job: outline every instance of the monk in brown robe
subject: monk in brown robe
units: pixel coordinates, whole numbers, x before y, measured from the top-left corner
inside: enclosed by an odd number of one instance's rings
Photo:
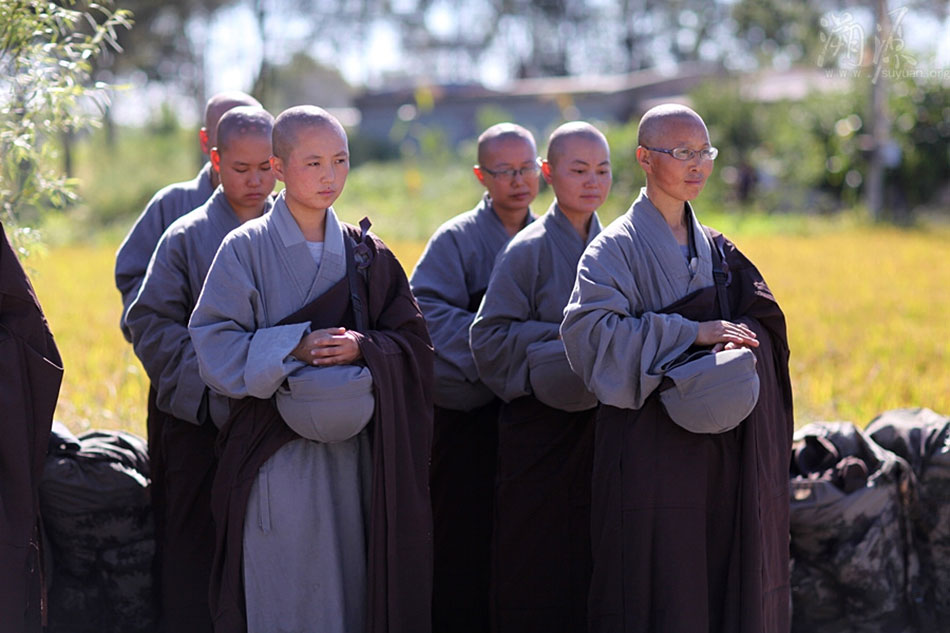
[[[0,443],[0,629],[5,633],[37,633],[42,630],[46,609],[39,518],[39,486],[43,471],[54,410],[59,392],[63,370],[58,350],[32,286],[0,223],[0,413],[3,439]]]

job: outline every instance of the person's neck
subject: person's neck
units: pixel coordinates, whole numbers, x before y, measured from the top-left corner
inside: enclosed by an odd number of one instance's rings
[[[212,168],[210,170],[210,179],[213,190],[217,189],[220,184],[220,176],[216,169]]]
[[[593,212],[589,213],[585,212],[574,212],[557,205],[561,212],[569,222],[581,239],[586,242],[593,216]]]
[[[232,209],[239,222],[242,224],[248,221],[262,216],[266,207],[266,203],[257,208],[235,208],[232,204]]]
[[[673,198],[655,190],[648,185],[646,188],[646,196],[661,214],[675,235],[678,230],[686,229],[686,201]]]
[[[290,200],[284,199],[290,212],[307,241],[314,242],[323,242],[325,237],[326,216],[327,214],[326,209],[320,210],[299,207]]]
[[[514,236],[525,226],[525,222],[529,212],[529,208],[519,209],[513,209],[505,210],[493,207],[494,212],[501,222],[509,236]]]

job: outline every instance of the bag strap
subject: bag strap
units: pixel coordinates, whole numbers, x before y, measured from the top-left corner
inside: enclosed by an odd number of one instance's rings
[[[365,306],[359,291],[360,283],[363,284],[364,290],[368,285],[368,267],[371,262],[370,258],[362,258],[358,262],[356,253],[359,248],[352,236],[345,232],[345,253],[348,282],[352,307],[357,331],[365,333],[368,329],[368,325]],[[360,221],[361,235],[361,245],[365,243],[366,237],[371,224],[367,217]]]
[[[727,284],[728,276],[723,267],[723,256],[719,248],[719,245],[710,232],[708,228],[704,226],[703,229],[710,242],[712,257],[713,276],[717,291],[717,297],[722,319],[729,320],[731,316],[727,292]]]

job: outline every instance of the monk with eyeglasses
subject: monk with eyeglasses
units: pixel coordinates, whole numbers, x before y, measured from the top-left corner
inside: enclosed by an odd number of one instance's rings
[[[731,241],[700,223],[691,206],[711,174],[717,153],[701,116],[687,107],[667,103],[647,111],[638,125],[637,162],[646,174],[646,185],[628,212],[607,226],[587,247],[579,262],[576,281],[560,330],[570,365],[602,403],[595,419],[591,512],[593,568],[589,599],[589,630],[593,633],[643,632],[776,633],[789,631],[789,502],[788,471],[793,423],[785,316],[759,272]],[[752,354],[759,387],[753,407],[736,415],[732,428],[693,425],[716,417],[739,401],[740,390],[717,387],[694,394],[703,408],[670,408],[686,385],[668,385],[670,369],[685,352],[712,351],[716,360]],[[711,414],[711,391],[726,395]]]
[[[435,350],[434,429],[430,478],[434,529],[434,567],[433,630],[457,633],[479,633],[489,630],[489,568],[497,436],[497,422],[500,400],[479,379],[469,344],[469,329],[487,287],[495,258],[515,234],[535,219],[529,207],[539,191],[539,170],[535,139],[530,131],[510,122],[491,126],[478,137],[475,176],[485,191],[478,206],[445,222],[430,239],[409,281],[425,317]]]

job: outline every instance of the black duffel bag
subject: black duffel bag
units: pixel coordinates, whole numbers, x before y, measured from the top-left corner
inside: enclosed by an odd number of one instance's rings
[[[145,440],[130,433],[119,431],[91,431],[76,437],[62,424],[54,422],[44,474],[40,487],[41,516],[52,555],[53,571],[48,587],[49,633],[150,633],[156,628],[157,614],[152,575],[152,566],[155,550],[154,530],[149,497],[149,466]]]

